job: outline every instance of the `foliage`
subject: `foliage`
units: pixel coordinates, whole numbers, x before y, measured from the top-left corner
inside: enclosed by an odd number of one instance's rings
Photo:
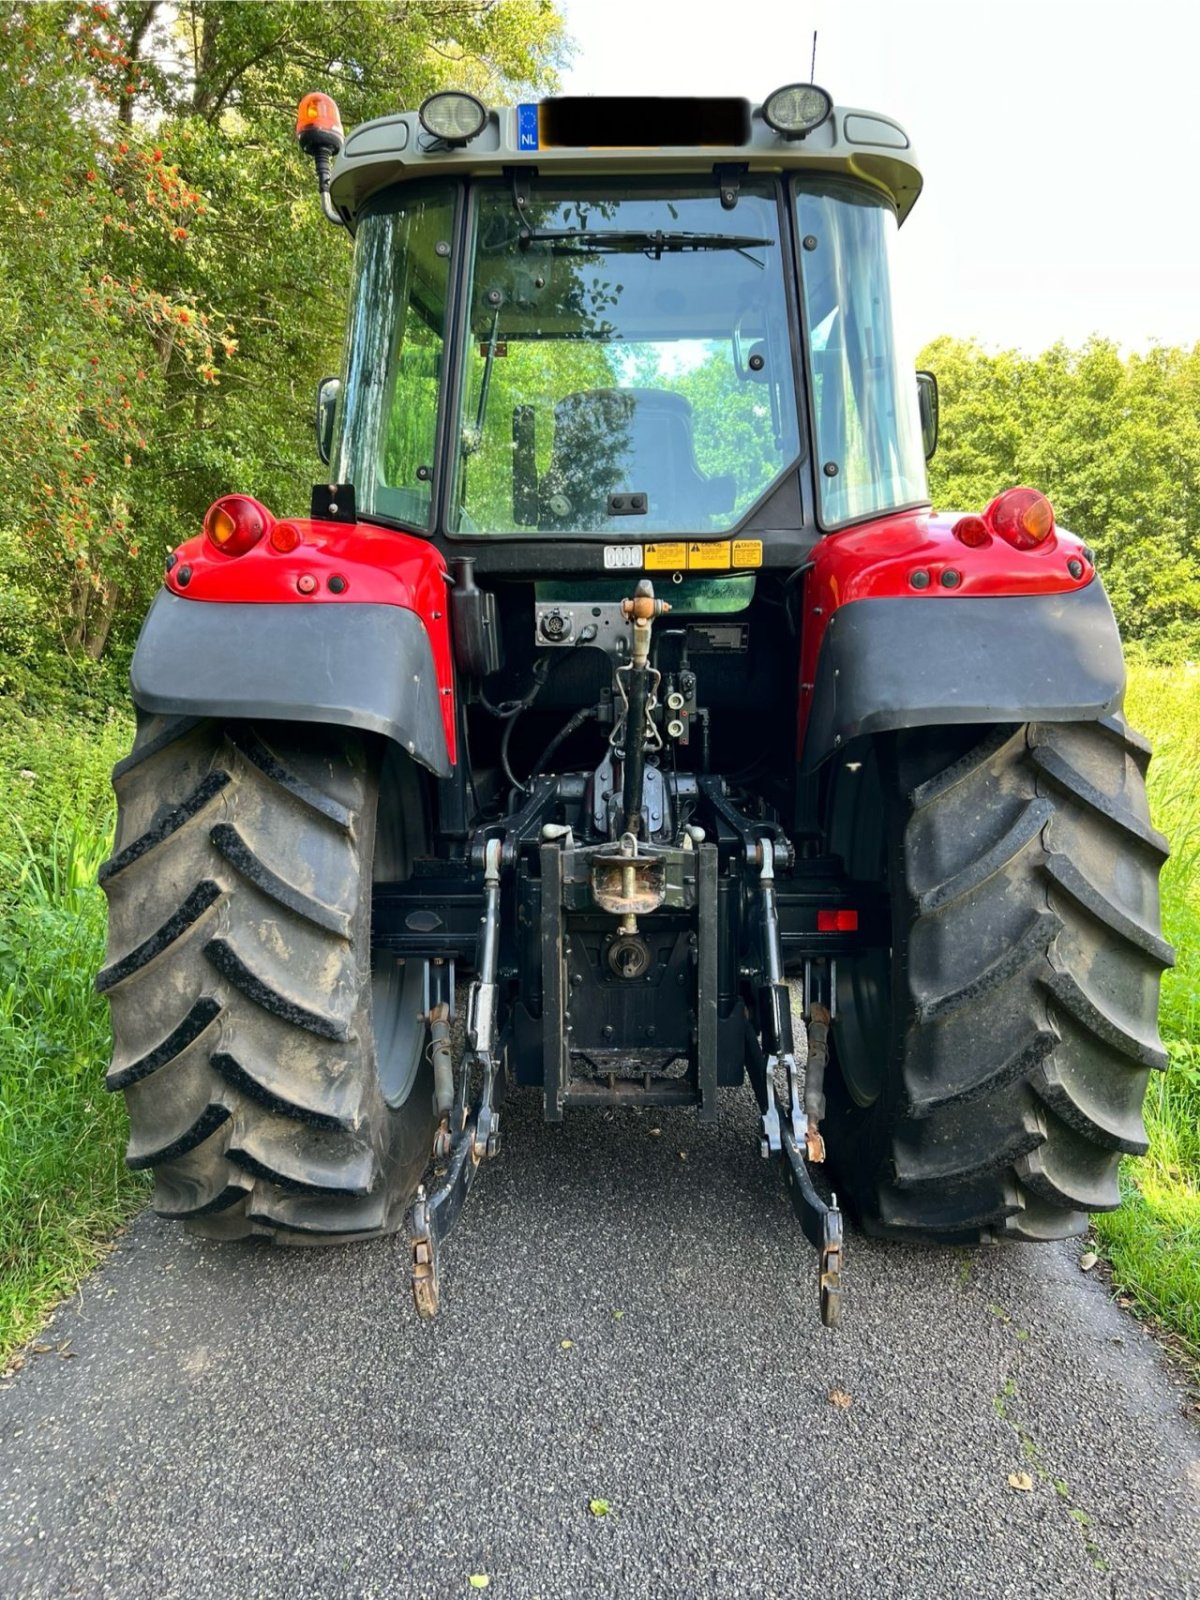
[[[111,795],[101,800],[113,754],[128,742],[129,728],[114,726],[95,740],[57,734],[38,742],[34,724],[3,740],[0,826],[0,1371],[10,1353],[37,1328],[47,1308],[104,1254],[114,1230],[145,1196],[144,1182],[124,1168],[125,1117],[118,1098],[104,1092],[101,1064],[109,1054],[107,1008],[93,990],[94,975],[103,958],[105,918],[95,873],[111,842]],[[8,763],[22,754],[36,765],[12,771]],[[14,819],[12,804],[21,804],[28,828]]]
[[[0,858],[11,861],[29,851],[38,862],[48,862],[61,819],[76,816],[92,819],[102,828],[112,806],[110,769],[126,753],[132,741],[132,716],[85,692],[68,693],[56,685],[44,702],[48,714],[9,707],[0,728]],[[101,681],[100,689],[111,694],[114,686]]]
[[[207,503],[230,488],[245,488],[282,510],[301,510],[313,469],[312,398],[317,378],[337,365],[349,255],[346,239],[318,218],[311,171],[291,139],[295,105],[317,85],[337,94],[347,124],[418,102],[431,89],[451,81],[507,99],[524,84],[547,86],[565,46],[552,0],[315,0],[243,4],[128,0],[109,5],[55,0],[45,5],[0,4],[0,423],[13,469],[0,519],[0,651],[36,659],[57,651],[99,657],[113,643],[128,645],[159,577],[164,553],[197,528]]]
[[[1059,344],[1036,358],[1009,351],[989,355],[974,343],[942,337],[922,350],[920,364],[938,374],[943,435],[930,472],[935,503],[954,509],[978,510],[1003,488],[1027,482],[1049,494],[1061,524],[1085,539],[1093,548],[1124,634],[1165,660],[1200,651],[1200,344],[1189,350],[1159,348],[1122,358],[1114,343],[1095,338],[1076,351]]]

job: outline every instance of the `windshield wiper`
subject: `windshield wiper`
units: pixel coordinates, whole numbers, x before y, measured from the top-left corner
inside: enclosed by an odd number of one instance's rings
[[[638,250],[657,261],[666,253],[719,250],[731,250],[743,255],[752,248],[766,248],[774,245],[775,240],[747,235],[642,229],[569,229],[521,228],[518,238],[519,247],[524,250],[534,243],[549,243],[553,253],[578,253],[587,254]],[[747,258],[760,268],[764,263],[747,254]]]

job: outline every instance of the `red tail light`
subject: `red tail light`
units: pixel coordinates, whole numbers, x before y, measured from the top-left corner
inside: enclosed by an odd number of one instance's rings
[[[1046,496],[1029,487],[1017,487],[1004,492],[994,499],[983,514],[983,520],[990,532],[1004,539],[1017,549],[1030,550],[1042,545],[1053,532],[1055,526],[1053,508]]]
[[[969,548],[978,548],[991,543],[991,535],[983,518],[975,515],[970,515],[962,518],[956,523],[953,529],[954,536]]]
[[[270,543],[273,549],[282,553],[288,553],[296,549],[302,541],[301,531],[293,522],[283,521],[275,524],[272,528],[270,534]]]
[[[240,556],[255,546],[272,527],[274,520],[267,508],[250,496],[230,495],[221,498],[210,506],[204,520],[204,533],[215,549],[228,556]]]
[[[858,910],[843,908],[835,909],[819,909],[817,913],[817,932],[853,932],[858,930]]]

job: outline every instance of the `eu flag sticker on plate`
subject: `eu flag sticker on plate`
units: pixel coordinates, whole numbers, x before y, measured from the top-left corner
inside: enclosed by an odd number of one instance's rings
[[[519,104],[517,110],[518,150],[523,151],[538,151],[539,145],[538,104]]]

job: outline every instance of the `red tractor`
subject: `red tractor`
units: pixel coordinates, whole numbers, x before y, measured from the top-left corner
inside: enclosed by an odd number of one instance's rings
[[[1051,1240],[1082,1231],[1089,1211],[1116,1207],[1120,1156],[1146,1148],[1141,1108],[1149,1070],[1166,1064],[1155,1021],[1160,977],[1172,954],[1160,935],[1157,878],[1167,847],[1147,818],[1145,744],[1123,721],[1120,638],[1091,554],[1033,489],[1012,487],[977,515],[932,512],[924,472],[937,435],[937,385],[914,370],[892,324],[891,246],[922,185],[907,136],[887,117],[838,107],[815,85],[789,85],[764,100],[555,99],[498,110],[455,92],[343,134],[332,100],[309,95],[298,119],[326,214],[356,241],[344,371],[320,386],[317,448],[328,469],[306,516],[279,519],[248,494],[226,495],[170,558],[131,667],[138,737],[113,776],[120,804],[116,851],[101,873],[110,904],[111,1086],[128,1098],[131,1165],[153,1171],[155,1210],[209,1236],[329,1244],[412,1228],[414,1293],[423,1315],[437,1309],[439,1248],[481,1163],[498,1152],[505,1082],[537,1088],[549,1123],[588,1108],[693,1107],[704,1122],[747,1076],[760,1107],[762,1156],[779,1160],[818,1260],[823,1318],[838,1320],[843,1205],[867,1231],[913,1241]]]

